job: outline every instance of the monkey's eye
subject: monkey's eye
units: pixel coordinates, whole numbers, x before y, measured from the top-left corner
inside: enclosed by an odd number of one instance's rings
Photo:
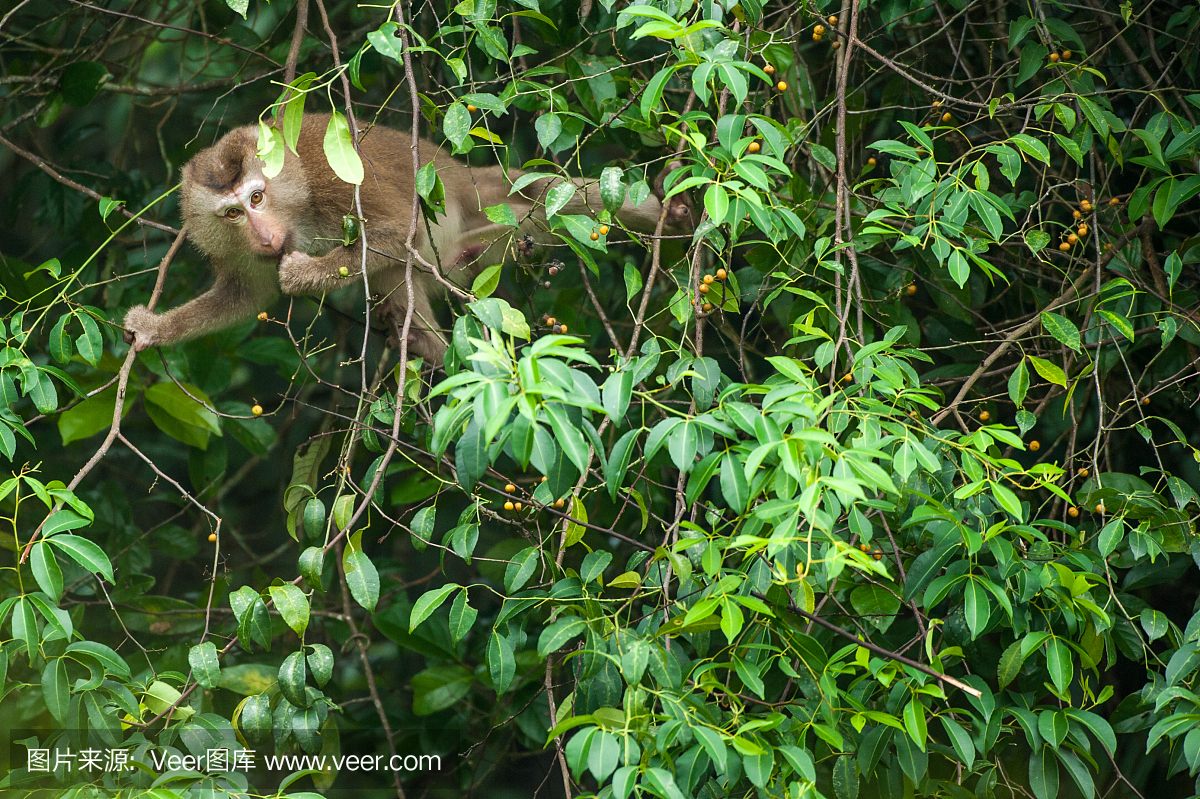
[[[264,195],[261,190],[257,190],[252,193],[250,197],[252,204],[256,205],[263,201]]]
[[[235,220],[241,216],[243,212],[242,209],[236,207],[232,207],[227,209],[224,215],[227,219]]]

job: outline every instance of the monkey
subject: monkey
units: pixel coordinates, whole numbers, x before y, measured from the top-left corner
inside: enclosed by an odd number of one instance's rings
[[[230,327],[259,313],[279,296],[317,296],[351,284],[349,278],[362,279],[363,237],[347,246],[342,242],[343,216],[354,211],[354,186],[339,179],[327,163],[322,144],[330,115],[312,113],[304,115],[295,152],[286,149],[282,169],[272,179],[263,176],[264,162],[257,156],[258,126],[238,127],[192,158],[181,172],[180,201],[189,240],[209,258],[217,276],[210,289],[180,307],[158,315],[144,306],[132,307],[124,317],[125,339],[137,350],[180,343]],[[408,336],[409,349],[428,363],[440,364],[447,347],[435,321],[433,302],[443,289],[429,267],[438,268],[443,279],[458,287],[467,287],[483,267],[506,260],[510,236],[524,253],[532,239],[541,244],[553,242],[538,202],[562,179],[553,176],[533,182],[509,197],[510,185],[522,172],[501,166],[469,167],[431,141],[417,141],[420,164],[434,163],[445,190],[445,215],[424,224],[419,219],[413,244],[421,257],[412,264],[413,313]],[[410,134],[375,125],[359,141],[366,174],[360,194],[367,244],[365,266],[371,293],[381,298],[381,313],[398,331],[406,315],[409,288],[404,285],[407,241],[413,206],[414,176]],[[654,192],[636,208],[628,198],[615,217],[633,231],[654,232],[664,205]],[[603,207],[597,182],[574,178],[578,190],[560,213],[592,213]],[[668,201],[664,231],[685,233],[691,229],[691,206],[678,195]],[[506,202],[522,222],[517,230],[491,222],[482,209]]]

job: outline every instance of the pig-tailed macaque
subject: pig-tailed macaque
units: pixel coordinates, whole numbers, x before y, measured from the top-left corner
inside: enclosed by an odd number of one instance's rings
[[[174,344],[229,327],[262,311],[279,295],[320,295],[362,280],[363,240],[343,246],[343,215],[354,213],[354,186],[338,179],[328,164],[322,147],[329,115],[305,114],[295,154],[287,151],[281,172],[269,179],[263,176],[264,162],[257,157],[258,126],[239,127],[193,158],[182,171],[181,204],[190,240],[211,258],[217,279],[208,291],[180,307],[159,315],[140,305],[129,310],[125,318],[126,337],[136,349]],[[418,144],[421,164],[434,163],[444,187],[446,215],[430,221],[432,240],[420,219],[413,245],[428,266],[413,262],[413,315],[409,334],[410,350],[438,365],[446,348],[430,303],[444,290],[428,267],[439,265],[443,277],[457,286],[468,286],[481,268],[504,260],[514,241],[552,242],[539,202],[560,179],[538,180],[509,197],[510,184],[520,173],[499,167],[470,168],[424,139]],[[397,331],[404,319],[408,295],[404,280],[414,185],[410,135],[378,125],[360,139],[366,175],[360,191],[368,247],[365,262],[371,293],[383,299],[379,308]],[[628,199],[615,217],[633,231],[654,232],[663,204],[653,194],[637,208]],[[594,214],[603,208],[597,182],[574,179],[579,188],[561,213]],[[671,199],[664,230],[677,233],[691,230],[691,210],[680,196]],[[507,202],[522,223],[517,230],[490,222],[482,209]]]

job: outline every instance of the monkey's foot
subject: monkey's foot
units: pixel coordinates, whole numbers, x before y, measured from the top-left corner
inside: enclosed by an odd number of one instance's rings
[[[149,347],[156,346],[159,342],[159,317],[145,306],[135,306],[128,311],[124,320],[124,339],[137,351],[141,351]]]
[[[279,261],[278,274],[281,289],[284,294],[292,296],[316,294],[332,290],[337,287],[334,273],[329,272],[327,260],[299,252],[290,252]]]

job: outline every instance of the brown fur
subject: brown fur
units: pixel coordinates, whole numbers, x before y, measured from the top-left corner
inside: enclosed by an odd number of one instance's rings
[[[217,281],[206,293],[179,308],[157,316],[143,306],[132,308],[124,319],[128,337],[137,349],[178,343],[230,326],[266,308],[282,292],[289,295],[317,295],[362,281],[362,239],[348,247],[341,245],[343,214],[354,213],[354,186],[338,179],[326,161],[322,146],[329,115],[306,114],[295,154],[287,151],[282,172],[268,181],[262,174],[263,162],[256,156],[257,126],[238,127],[186,164],[181,189],[181,205],[191,241],[212,259]],[[431,224],[433,242],[420,219],[413,245],[428,264],[439,264],[443,276],[459,286],[468,285],[480,268],[506,259],[514,231],[489,221],[482,209],[505,202],[525,221],[515,235],[531,234],[540,242],[552,241],[538,206],[555,180],[537,181],[519,194],[508,196],[508,189],[519,173],[510,172],[507,180],[501,167],[469,168],[429,141],[419,141],[420,163],[435,162],[446,193],[446,216]],[[404,279],[414,183],[410,135],[378,125],[360,139],[366,175],[360,192],[368,250],[365,262],[371,293],[385,298],[381,308],[394,321],[404,319],[407,295]],[[439,361],[446,345],[437,328],[431,303],[441,289],[429,269],[413,263],[414,318],[409,332],[413,351],[429,360]],[[661,213],[661,202],[653,195],[638,208],[629,203],[616,214],[621,223],[635,230],[653,231]],[[581,189],[562,212],[595,214],[602,206],[596,184],[575,179]],[[690,208],[674,203],[668,216],[667,230],[690,230]],[[256,186],[265,196],[255,207],[247,198]],[[237,221],[221,216],[229,206],[242,209]]]

